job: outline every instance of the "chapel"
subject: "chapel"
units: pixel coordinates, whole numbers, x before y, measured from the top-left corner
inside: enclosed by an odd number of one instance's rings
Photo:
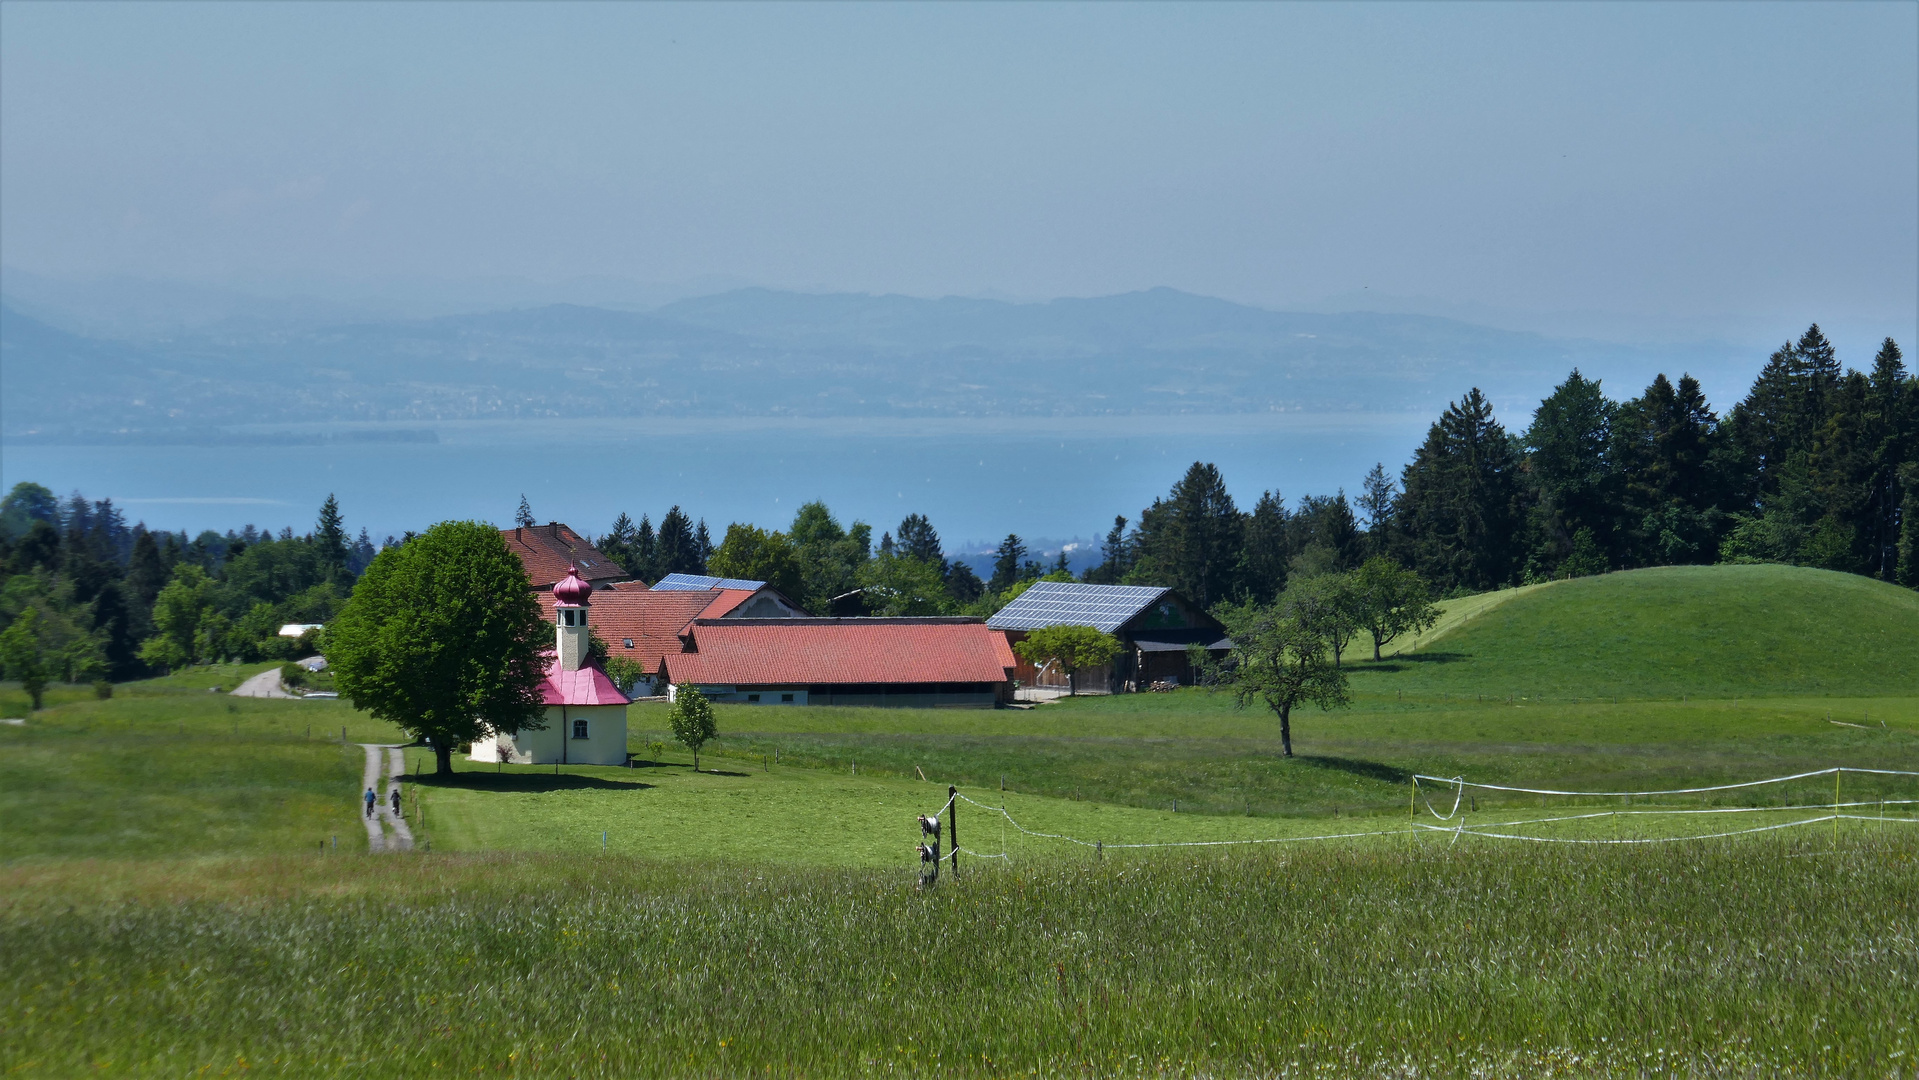
[[[577,566],[569,566],[567,575],[552,586],[556,641],[541,688],[545,707],[545,726],[538,730],[523,730],[515,735],[491,733],[473,742],[469,760],[523,764],[625,765],[627,761],[627,708],[630,702],[591,655],[589,616],[593,585],[581,577]]]

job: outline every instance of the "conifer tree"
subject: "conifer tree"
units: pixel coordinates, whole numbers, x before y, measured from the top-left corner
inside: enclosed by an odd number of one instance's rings
[[[1398,517],[1414,570],[1442,589],[1461,587],[1484,590],[1512,581],[1518,568],[1514,541],[1522,515],[1518,452],[1481,391],[1476,388],[1450,406],[1435,424],[1403,474]]]

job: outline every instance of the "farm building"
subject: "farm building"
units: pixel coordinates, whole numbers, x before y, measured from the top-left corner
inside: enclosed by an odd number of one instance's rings
[[[685,591],[719,591],[731,600],[722,610],[709,611],[705,617],[788,618],[808,615],[781,592],[763,581],[674,573],[661,578],[652,588],[662,592]]]
[[[1011,699],[1011,679],[1016,662],[1004,638],[974,617],[904,617],[900,618],[696,619],[684,636],[684,651],[663,655],[659,679],[671,687],[694,685],[715,701],[750,704],[989,708]]]
[[[594,628],[608,647],[609,657],[625,657],[638,663],[644,671],[656,674],[665,655],[683,651],[685,637],[695,619],[805,618],[807,613],[774,589],[761,583],[734,579],[703,579],[740,587],[706,588],[666,587],[673,574],[652,589],[631,590],[623,586],[617,591],[596,593],[593,606]],[[641,694],[654,692],[651,674],[631,690]],[[542,604],[553,615],[558,603],[550,594],[541,594]]]
[[[597,550],[582,536],[562,523],[550,522],[545,525],[519,527],[501,531],[508,546],[520,559],[527,573],[531,587],[543,593],[552,588],[570,572],[599,590],[638,591],[647,589],[644,583],[633,580],[623,567]]]
[[[541,688],[545,705],[545,727],[512,735],[497,733],[473,741],[470,760],[530,764],[566,763],[621,766],[627,762],[627,708],[629,700],[589,655],[589,610],[593,586],[580,576],[570,572],[551,588],[557,641]]]
[[[1090,626],[1120,638],[1122,651],[1110,664],[1078,672],[1077,681],[1081,691],[1123,692],[1145,688],[1155,682],[1191,683],[1193,674],[1186,649],[1195,642],[1219,658],[1232,646],[1221,623],[1169,588],[1038,581],[987,620],[988,627],[1004,632],[1010,645],[1024,639],[1032,630],[1061,625]],[[1068,688],[1065,672],[1038,668],[1021,658],[1016,675],[1023,686]]]

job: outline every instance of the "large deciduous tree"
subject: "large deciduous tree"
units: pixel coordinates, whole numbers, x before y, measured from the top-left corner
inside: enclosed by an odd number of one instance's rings
[[[34,607],[27,607],[0,636],[0,665],[7,678],[20,682],[30,698],[33,711],[41,708],[47,681],[46,665],[37,627],[39,613]]]
[[[479,522],[444,522],[402,545],[386,548],[376,557],[329,631],[325,651],[339,688],[359,708],[396,725],[434,748],[437,771],[449,774],[453,749],[490,731],[506,734],[543,727],[542,684],[552,632],[527,584],[524,568],[496,529]]]
[[[1034,630],[1014,646],[1015,653],[1037,666],[1055,662],[1069,677],[1069,696],[1077,693],[1076,675],[1079,671],[1108,663],[1120,652],[1121,644],[1116,638],[1091,626],[1060,625]]]
[[[1328,639],[1301,619],[1284,613],[1278,605],[1246,607],[1228,615],[1228,629],[1235,644],[1222,673],[1222,682],[1232,688],[1240,708],[1257,701],[1273,711],[1279,720],[1284,756],[1293,757],[1290,721],[1292,710],[1303,704],[1315,704],[1325,711],[1351,702],[1346,675],[1331,659]]]

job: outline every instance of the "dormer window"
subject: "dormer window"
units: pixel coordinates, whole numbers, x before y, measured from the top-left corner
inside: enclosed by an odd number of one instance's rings
[[[623,647],[630,649],[634,647],[633,639],[629,638],[625,638],[623,641]]]

